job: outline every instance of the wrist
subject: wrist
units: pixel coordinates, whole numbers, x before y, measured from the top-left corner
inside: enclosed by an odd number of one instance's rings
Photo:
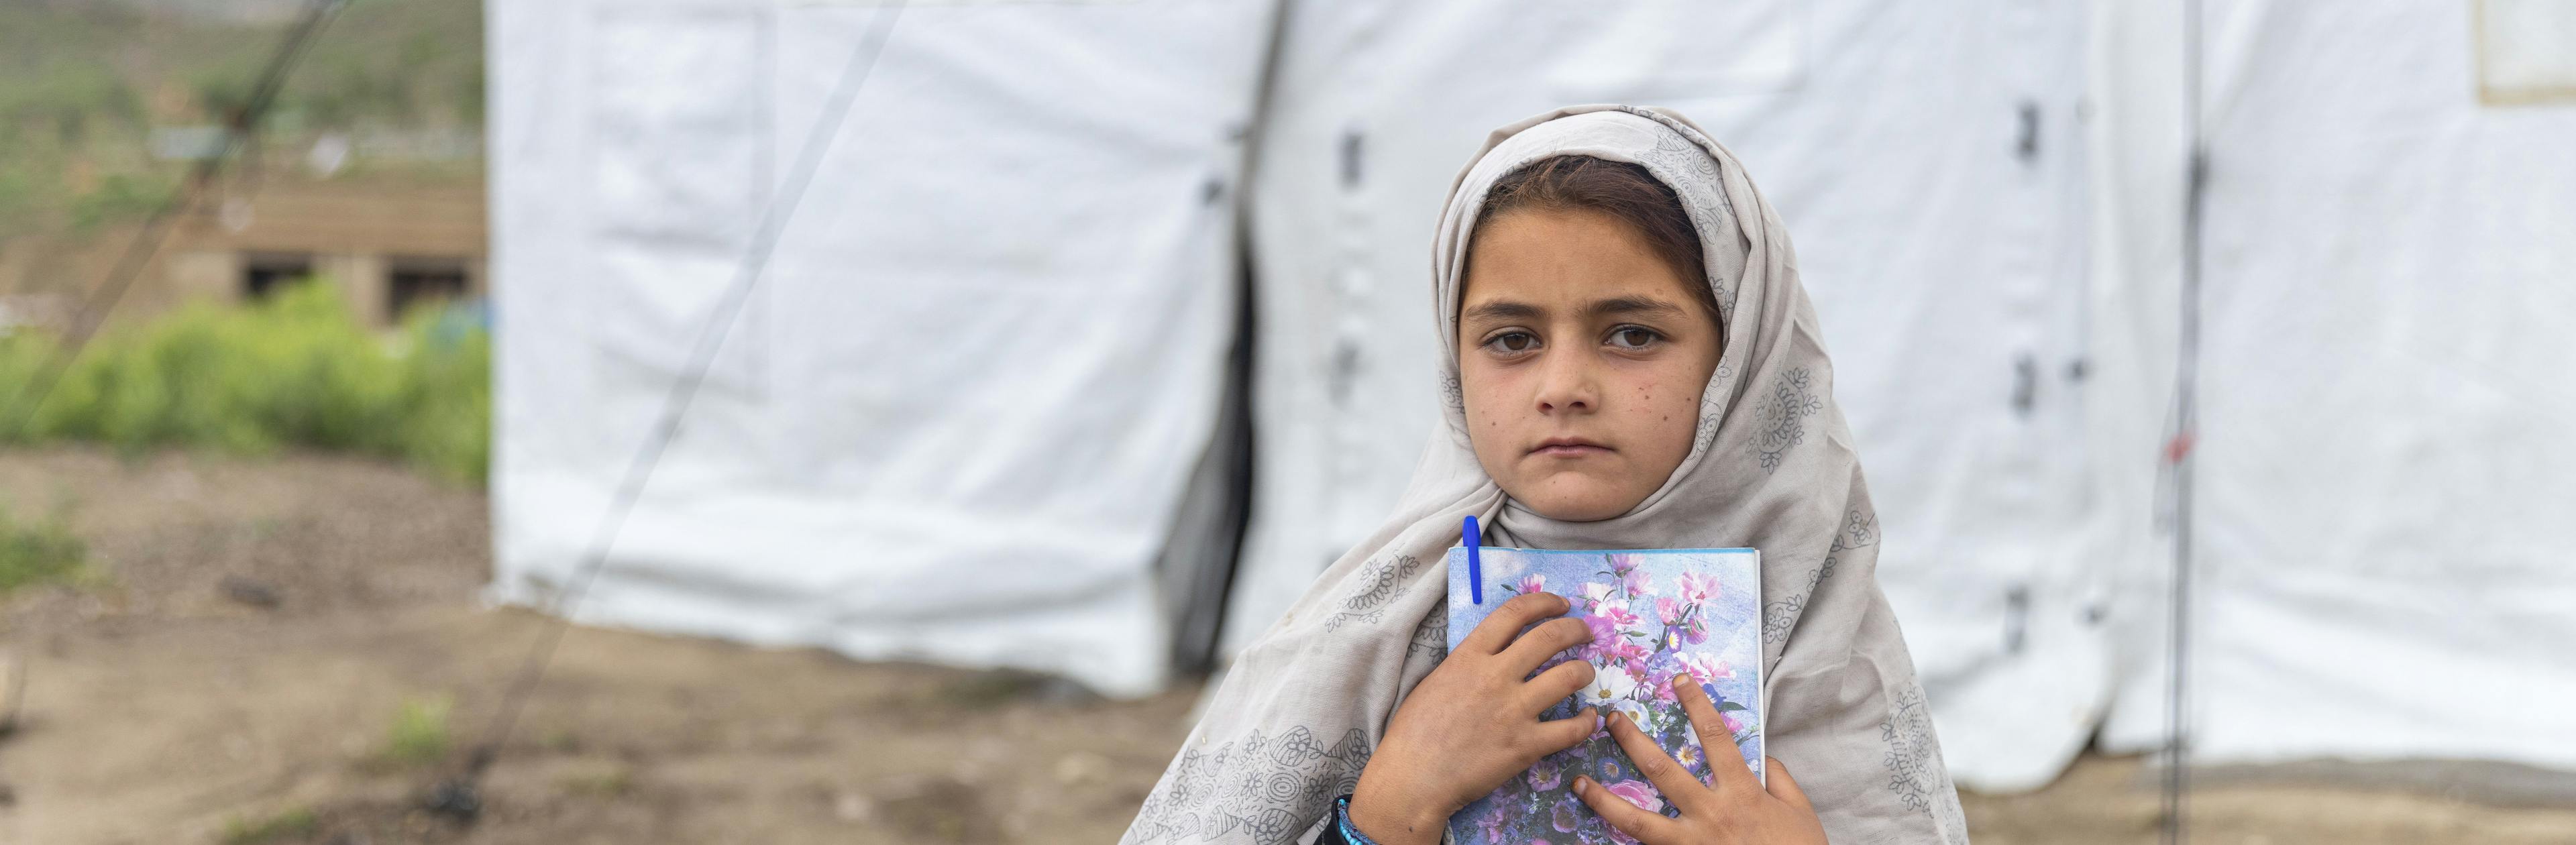
[[[1372,779],[1373,772],[1365,769],[1349,801],[1349,815],[1352,825],[1362,834],[1382,845],[1434,845],[1442,840],[1451,809],[1415,794],[1409,789],[1388,785],[1395,782],[1382,778]]]

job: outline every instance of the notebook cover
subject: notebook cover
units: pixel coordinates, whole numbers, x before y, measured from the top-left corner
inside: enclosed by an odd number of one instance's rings
[[[1493,610],[1515,595],[1536,591],[1556,593],[1573,605],[1568,615],[1585,621],[1594,630],[1595,641],[1551,658],[1540,671],[1570,659],[1588,660],[1597,670],[1587,689],[1545,711],[1541,719],[1566,718],[1585,705],[1626,713],[1705,783],[1709,770],[1690,721],[1669,687],[1671,676],[1684,672],[1699,680],[1736,736],[1744,764],[1761,774],[1764,751],[1758,552],[1752,549],[1672,549],[1617,551],[1564,551],[1484,547],[1478,555],[1484,588],[1481,605],[1471,600],[1466,549],[1448,550],[1448,641],[1452,650]],[[1572,778],[1583,773],[1633,802],[1669,816],[1677,815],[1604,730],[1569,750],[1553,754],[1451,817],[1450,832],[1456,843],[1500,844],[1627,842],[1571,793]]]

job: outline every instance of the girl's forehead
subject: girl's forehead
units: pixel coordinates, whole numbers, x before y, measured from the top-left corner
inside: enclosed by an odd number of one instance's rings
[[[1470,246],[1472,255],[1461,291],[1459,316],[1534,316],[1534,312],[1649,312],[1682,305],[1691,299],[1688,283],[1626,223],[1609,215],[1580,210],[1531,209],[1496,217]]]

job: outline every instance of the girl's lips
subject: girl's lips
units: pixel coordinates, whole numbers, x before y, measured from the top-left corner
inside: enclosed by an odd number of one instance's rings
[[[1586,444],[1553,444],[1539,446],[1530,453],[1534,455],[1567,458],[1579,457],[1596,454],[1605,454],[1612,451],[1605,447]]]

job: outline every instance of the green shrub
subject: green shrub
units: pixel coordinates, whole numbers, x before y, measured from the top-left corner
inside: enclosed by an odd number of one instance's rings
[[[389,730],[383,758],[397,764],[417,766],[435,763],[445,758],[451,742],[447,721],[452,710],[452,699],[442,696],[433,698],[414,698],[403,701]]]
[[[256,819],[236,817],[227,823],[219,841],[225,845],[266,845],[287,840],[309,837],[318,830],[319,824],[316,814],[308,808],[297,807],[263,818]]]
[[[64,521],[59,517],[31,525],[21,523],[5,511],[0,511],[0,595],[22,587],[40,583],[78,580],[85,569],[86,545],[70,532]]]
[[[484,329],[441,311],[417,311],[391,341],[358,323],[331,284],[309,281],[244,308],[194,304],[151,323],[102,334],[81,354],[32,416],[0,404],[0,439],[15,442],[66,440],[101,442],[129,450],[178,445],[257,455],[290,446],[354,452],[398,459],[447,478],[478,484],[486,478],[489,447],[489,341]],[[56,343],[50,338],[23,334],[0,342],[0,403],[14,403]]]

